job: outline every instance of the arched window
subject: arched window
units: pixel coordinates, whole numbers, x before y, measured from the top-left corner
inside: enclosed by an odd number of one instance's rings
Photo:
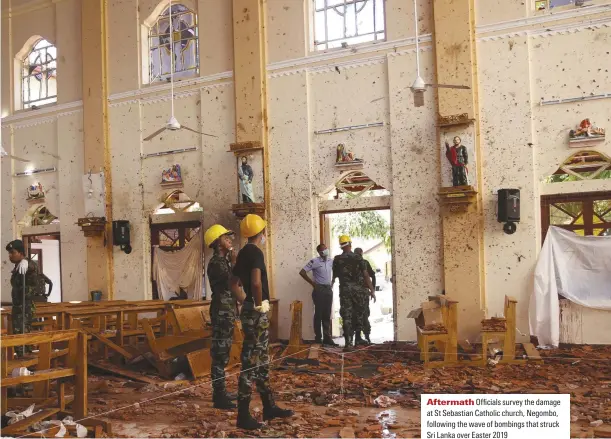
[[[56,62],[57,58],[57,50],[55,46],[46,40],[41,38],[33,46],[31,50],[23,59],[21,72],[21,108],[25,109],[38,106],[57,102]]]
[[[352,171],[341,178],[335,185],[336,190],[333,198],[338,199],[377,196],[390,195],[389,191],[372,180],[367,175],[360,171]]]
[[[565,182],[585,180],[606,179],[611,178],[611,160],[603,154],[593,151],[581,151],[572,155],[562,163],[558,170],[552,175],[547,177],[545,181],[547,183]]]
[[[171,13],[169,6],[163,11],[149,29],[149,83],[169,78],[172,71],[175,78],[197,76],[199,69],[199,61],[197,15],[184,5],[173,3]],[[174,61],[170,58],[173,51]]]

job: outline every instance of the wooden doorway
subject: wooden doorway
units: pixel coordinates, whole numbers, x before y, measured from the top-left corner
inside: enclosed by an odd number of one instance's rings
[[[33,235],[23,235],[24,246],[26,250],[26,256],[37,263],[39,272],[45,274],[53,283],[52,294],[47,298],[48,302],[57,303],[63,301],[61,276],[62,272],[61,265],[61,256],[60,233],[49,233],[51,234]]]
[[[181,249],[195,237],[200,232],[201,224],[199,221],[189,221],[187,222],[161,223],[151,223],[150,227],[151,231],[151,271],[152,293],[154,301],[161,298],[152,272],[154,264],[154,248],[158,246],[162,251],[176,251]]]

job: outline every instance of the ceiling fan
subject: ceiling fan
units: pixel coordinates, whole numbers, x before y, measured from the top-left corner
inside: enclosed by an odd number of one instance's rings
[[[171,116],[166,125],[145,138],[142,140],[149,141],[157,136],[167,130],[172,131],[177,131],[182,129],[207,136],[214,137],[218,137],[214,135],[201,132],[180,124],[174,115],[174,83],[173,79],[174,71],[174,35],[172,17],[172,0],[169,1],[169,21],[170,29],[169,27],[170,41],[169,40],[170,48],[171,67],[170,71],[171,93]]]
[[[420,63],[419,46],[418,23],[417,4],[417,0],[414,0],[414,17],[416,37],[416,49],[417,71],[417,77],[410,88],[414,96],[414,106],[419,107],[424,106],[424,93],[428,87],[439,88],[462,89],[470,89],[470,86],[437,84],[427,84],[420,75]]]
[[[3,158],[5,157],[13,159],[19,161],[29,163],[30,161],[26,159],[20,158],[9,154],[5,151],[3,147],[0,146],[1,150],[0,152],[0,156]]]

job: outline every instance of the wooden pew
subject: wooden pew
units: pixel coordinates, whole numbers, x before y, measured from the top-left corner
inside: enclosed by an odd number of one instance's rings
[[[7,388],[21,384],[34,383],[35,397],[31,402],[28,398],[19,398],[19,404],[28,405],[32,402],[43,403],[46,407],[49,403],[49,386],[51,381],[56,381],[58,387],[56,407],[45,409],[36,419],[28,418],[2,429],[2,435],[17,435],[25,433],[30,426],[37,422],[59,413],[63,415],[70,414],[77,420],[83,418],[87,415],[87,351],[86,336],[77,330],[63,330],[65,331],[40,332],[5,336],[1,337],[0,388],[1,388],[0,409],[2,413],[6,412],[8,407],[16,404],[9,404],[9,399],[7,395]],[[19,364],[8,360],[7,349],[23,345],[38,345],[39,351],[35,374],[13,377],[11,368]],[[68,343],[67,353],[61,359],[63,364],[57,364],[51,369],[53,345],[59,343]],[[65,379],[74,379],[74,396],[72,400],[72,409],[70,413],[66,411],[66,407],[69,403],[65,394]]]
[[[446,296],[435,296],[429,298],[429,302],[423,303],[423,312],[425,313],[425,326],[418,326],[418,343],[421,353],[421,358],[424,362],[425,368],[429,368],[449,366],[458,364],[458,329],[457,306],[458,302],[453,300]],[[430,361],[430,343],[434,343],[439,351],[443,353],[443,360],[434,362]],[[435,311],[438,316],[436,320],[432,320],[427,321],[427,311],[434,315]],[[438,329],[428,330],[426,325],[435,324],[442,326]]]

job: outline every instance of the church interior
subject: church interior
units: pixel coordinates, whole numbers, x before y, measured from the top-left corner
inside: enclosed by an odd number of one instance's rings
[[[571,437],[611,437],[611,142],[604,131],[611,126],[611,4],[610,0],[41,0],[2,0],[0,32],[1,238],[6,251],[0,266],[1,313],[0,366],[2,437],[421,437],[421,396],[425,394],[571,393]],[[272,389],[275,400],[265,392],[244,392],[251,379]],[[218,399],[218,372],[225,376],[227,401]],[[220,306],[221,292],[233,301],[228,315]],[[229,267],[219,288],[216,263]],[[221,344],[219,336],[227,323],[232,328]],[[244,373],[256,356],[256,372]]]

